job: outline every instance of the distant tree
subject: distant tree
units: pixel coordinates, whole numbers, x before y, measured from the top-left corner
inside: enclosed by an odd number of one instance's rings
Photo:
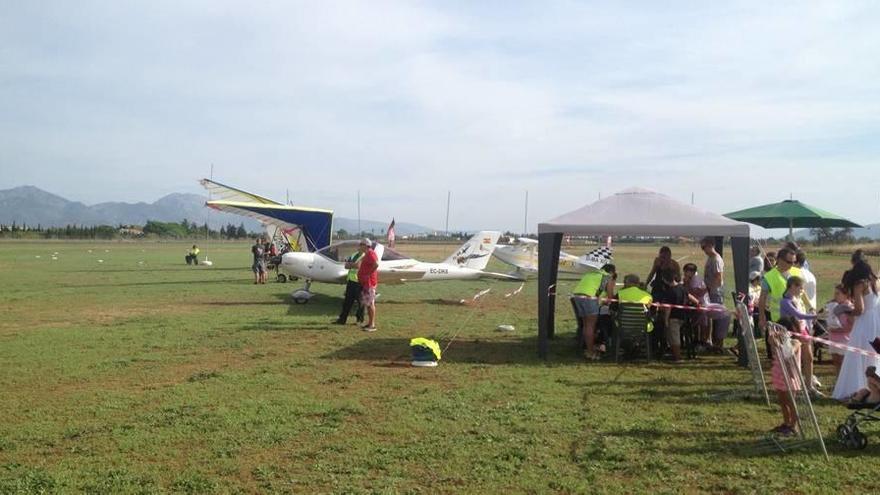
[[[839,244],[850,243],[854,241],[853,228],[841,228],[843,229],[838,229],[834,232],[833,237],[834,242]]]
[[[828,227],[822,228],[816,228],[810,229],[810,233],[816,240],[816,245],[822,245],[827,244],[833,241],[834,235],[833,229]]]
[[[235,237],[238,239],[243,239],[248,237],[248,235],[243,223],[244,222],[242,222],[237,229]]]

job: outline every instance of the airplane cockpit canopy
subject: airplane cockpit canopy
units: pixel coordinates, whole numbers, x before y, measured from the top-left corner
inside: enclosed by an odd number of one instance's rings
[[[318,254],[335,262],[344,262],[359,249],[359,241],[345,241],[328,246],[317,251]],[[410,259],[410,257],[400,253],[386,246],[381,246],[382,252],[381,261],[393,261]]]
[[[384,261],[392,261],[409,259],[409,257],[398,252],[386,246],[384,249],[381,260]]]
[[[325,247],[317,251],[317,253],[335,262],[344,262],[352,255],[358,251],[359,247],[359,241],[346,241]]]

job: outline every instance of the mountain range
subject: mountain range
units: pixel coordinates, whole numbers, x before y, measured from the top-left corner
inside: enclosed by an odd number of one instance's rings
[[[88,206],[80,202],[71,201],[33,186],[21,186],[0,191],[0,224],[5,225],[15,223],[31,226],[56,227],[69,225],[143,225],[149,220],[168,222],[178,222],[185,219],[200,225],[207,222],[214,230],[231,223],[237,225],[243,223],[248,231],[261,231],[259,223],[249,218],[210,210],[204,206],[207,198],[201,195],[186,193],[171,193],[152,203],[106,202]],[[434,232],[432,228],[405,222],[396,222],[395,228],[397,235],[409,235]],[[360,223],[363,231],[383,236],[389,222],[362,219]],[[343,229],[349,232],[357,232],[358,220],[334,216],[333,228],[337,231]]]

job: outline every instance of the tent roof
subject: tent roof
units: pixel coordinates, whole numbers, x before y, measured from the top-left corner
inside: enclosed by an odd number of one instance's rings
[[[678,201],[657,192],[642,188],[630,188],[540,224],[538,228],[539,233],[563,233],[581,235],[633,235],[656,236],[722,236],[749,237],[749,225]]]

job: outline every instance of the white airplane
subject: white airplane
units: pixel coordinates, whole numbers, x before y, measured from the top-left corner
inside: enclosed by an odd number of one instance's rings
[[[492,231],[483,231],[472,237],[443,262],[435,263],[418,261],[380,244],[376,244],[374,249],[380,260],[378,276],[380,283],[385,284],[419,281],[458,280],[470,280],[482,278],[489,278],[521,281],[522,278],[509,275],[484,271],[494,250],[500,233]],[[293,301],[299,304],[307,303],[314,295],[310,290],[311,283],[315,281],[320,282],[342,284],[346,283],[348,271],[344,265],[344,260],[359,249],[359,241],[355,240],[336,243],[314,252],[291,252],[283,255],[280,269],[289,276],[306,279],[305,287],[292,293]]]
[[[516,238],[513,244],[497,246],[493,255],[501,261],[514,267],[517,274],[536,274],[538,270],[538,241],[527,238]],[[558,264],[558,270],[562,273],[582,274],[599,269],[605,264],[610,262],[612,258],[612,249],[609,245],[596,249],[580,257],[561,251]]]

